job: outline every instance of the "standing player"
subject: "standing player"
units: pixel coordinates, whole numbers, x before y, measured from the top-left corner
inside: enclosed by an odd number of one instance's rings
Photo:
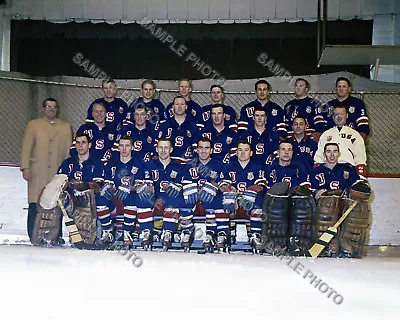
[[[221,104],[215,104],[211,106],[211,111],[212,125],[208,127],[203,128],[200,132],[202,136],[210,139],[213,143],[213,152],[212,157],[217,160],[223,163],[229,163],[230,157],[236,154],[238,139],[238,134],[233,130],[229,129],[227,125],[225,125],[225,106]]]
[[[113,128],[107,126],[105,121],[106,117],[106,108],[103,102],[97,102],[93,104],[92,110],[93,122],[86,123],[79,127],[77,131],[77,136],[83,133],[88,134],[91,139],[91,146],[90,151],[91,155],[99,159],[104,163],[111,159],[111,150],[113,146],[117,133]],[[76,144],[76,140],[71,147],[70,152],[71,155],[77,155]]]
[[[135,110],[138,105],[144,105],[148,111],[149,115],[149,120],[151,127],[155,127],[160,121],[165,120],[165,107],[162,102],[154,97],[156,88],[156,86],[153,80],[147,79],[142,82],[141,87],[141,92],[142,96],[134,100],[130,105],[127,114],[125,124],[132,123],[132,119]]]
[[[191,99],[191,93],[193,89],[193,87],[192,82],[188,79],[182,79],[178,81],[178,91],[179,95],[186,99],[187,110],[186,113],[188,118],[190,121],[197,122],[197,118],[200,116],[201,112],[201,106],[197,103]],[[167,119],[172,118],[174,114],[173,109],[173,102],[171,102],[167,107],[165,112],[166,116]]]
[[[252,153],[252,149],[251,144],[246,141],[240,141],[237,150],[237,157],[234,157],[229,165],[223,168],[223,183],[227,183],[235,188],[237,192],[236,207],[240,208],[246,211],[250,218],[250,228],[249,241],[255,253],[261,253],[262,247],[261,239],[262,217],[262,209],[266,187],[266,182],[262,166],[250,160]],[[235,206],[231,202],[231,192],[225,192],[223,195],[223,202],[225,210],[235,216],[237,213]]]
[[[259,106],[254,109],[254,129],[242,130],[240,132],[241,135],[239,140],[243,141],[244,140],[249,142],[252,146],[253,155],[252,158],[254,161],[260,164],[265,164],[269,155],[273,154],[277,149],[279,142],[279,136],[273,131],[269,131],[267,128],[267,111],[260,106]]]
[[[306,131],[306,135],[312,135],[315,141],[317,142],[321,134],[325,129],[325,122],[323,114],[321,112],[321,104],[320,102],[309,97],[308,94],[311,88],[310,83],[306,79],[302,78],[298,78],[295,83],[295,91],[296,99],[290,101],[284,106],[285,119],[287,123],[287,127],[288,135],[293,134],[294,130],[292,126],[293,122],[297,115],[302,115],[305,119],[307,128]]]
[[[320,138],[317,151],[314,157],[314,161],[318,164],[324,163],[325,159],[323,153],[325,144],[328,142],[334,142],[338,144],[341,151],[339,159],[339,162],[346,162],[356,167],[357,173],[362,176],[366,176],[366,154],[364,140],[359,132],[346,125],[346,122],[348,118],[347,105],[340,103],[333,108],[333,118],[335,126],[323,133]]]
[[[366,109],[365,105],[361,99],[354,97],[350,96],[351,90],[351,83],[349,79],[345,77],[339,77],[336,81],[336,92],[337,98],[328,102],[323,108],[326,112],[326,118],[325,118],[328,129],[335,126],[335,122],[333,116],[333,111],[335,106],[339,104],[343,104],[347,107],[348,113],[348,117],[346,121],[346,125],[359,132],[363,138],[365,140],[369,134],[370,129],[369,126],[369,120]]]
[[[275,131],[281,138],[285,138],[287,136],[287,132],[285,124],[284,113],[281,107],[275,103],[269,100],[270,96],[271,87],[269,83],[265,80],[260,80],[255,83],[255,90],[257,99],[247,104],[241,108],[239,121],[238,122],[238,130],[239,132],[254,128],[254,121],[253,116],[255,108],[260,106],[267,111],[267,116],[268,120],[267,125],[267,129],[270,131]]]
[[[179,162],[171,159],[173,149],[171,141],[167,139],[162,138],[157,142],[156,151],[158,155],[158,159],[151,159],[146,165],[146,181],[154,183],[155,197],[154,210],[161,210],[163,217],[163,229],[161,238],[164,251],[167,251],[173,240],[173,235],[177,228],[179,218],[184,219],[188,216],[192,215],[191,210],[181,210],[181,208],[185,208],[185,204],[182,191],[183,167]],[[191,223],[187,222],[185,225],[186,228],[191,228]]]
[[[193,155],[196,150],[200,133],[198,128],[194,122],[188,118],[186,113],[187,107],[185,98],[178,96],[173,99],[173,117],[161,123],[158,135],[158,139],[163,138],[170,140],[173,145],[173,151],[171,155],[172,159],[179,161],[180,163],[184,163],[193,157]]]
[[[87,116],[86,123],[94,123],[93,110],[93,106],[98,103],[103,104],[106,108],[106,116],[105,118],[106,126],[110,127],[111,129],[118,130],[122,124],[123,121],[127,115],[127,111],[128,107],[125,101],[120,98],[116,98],[117,89],[116,82],[112,79],[108,79],[102,82],[102,86],[104,97],[94,100],[89,107],[87,112]]]
[[[144,162],[148,162],[152,158],[155,153],[155,147],[154,147],[157,135],[155,131],[147,127],[147,122],[149,115],[145,106],[140,104],[135,107],[134,114],[134,123],[127,124],[122,126],[118,133],[117,137],[112,150],[115,156],[118,156],[118,142],[121,136],[130,136],[134,140],[133,157],[142,159]]]
[[[212,103],[201,108],[201,116],[199,116],[197,120],[197,124],[201,129],[206,128],[212,126],[211,107],[215,104],[219,104],[224,106],[225,112],[224,117],[225,123],[231,130],[237,131],[236,117],[236,113],[234,109],[230,106],[224,105],[225,95],[223,87],[219,85],[213,85],[210,87],[210,91]]]

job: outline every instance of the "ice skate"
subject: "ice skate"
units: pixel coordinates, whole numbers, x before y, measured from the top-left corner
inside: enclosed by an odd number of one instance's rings
[[[124,248],[128,249],[132,248],[133,243],[133,239],[130,233],[131,232],[125,231],[124,230],[123,237],[123,244]]]
[[[168,230],[166,230],[162,239],[162,243],[163,249],[164,252],[168,250],[171,245],[172,241],[172,232]]]
[[[181,246],[184,250],[185,252],[189,252],[190,250],[190,246],[193,240],[193,232],[189,231],[191,230],[186,230],[181,234],[183,235],[181,239]]]
[[[254,254],[260,254],[261,256],[262,252],[263,246],[262,247],[261,235],[258,233],[253,233],[251,236],[250,240],[250,244],[252,248]]]
[[[151,250],[151,232],[147,229],[142,231],[142,239],[141,244],[144,250],[146,251]]]
[[[98,244],[105,246],[110,245],[113,243],[114,238],[112,234],[112,230],[103,230],[102,237],[99,239]]]
[[[220,252],[229,252],[228,242],[228,238],[225,232],[221,231],[219,232],[218,233],[216,246],[217,248]]]
[[[206,253],[207,252],[214,252],[215,242],[215,237],[213,232],[211,231],[207,231],[206,234],[206,238],[203,242],[202,245]]]

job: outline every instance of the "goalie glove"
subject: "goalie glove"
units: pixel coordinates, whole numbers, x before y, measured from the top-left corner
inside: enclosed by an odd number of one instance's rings
[[[100,190],[100,195],[107,199],[108,200],[112,200],[113,196],[113,185],[109,183],[106,183]]]
[[[122,184],[118,187],[115,197],[116,195],[116,198],[122,201],[125,201],[129,195],[131,191],[131,186]]]
[[[246,189],[241,196],[241,200],[239,206],[245,210],[248,211],[252,209],[253,209],[256,200],[257,194],[257,192],[247,189]]]
[[[182,187],[180,185],[170,182],[166,191],[166,193],[169,197],[176,198],[177,198],[182,189]]]
[[[154,190],[152,186],[146,183],[141,183],[143,184],[138,185],[136,189],[136,193],[138,194],[140,200],[142,201],[146,201],[150,199],[154,193]]]
[[[211,203],[216,195],[218,190],[218,187],[209,182],[205,182],[203,185],[200,195],[200,200],[205,203]]]
[[[185,203],[190,204],[195,204],[198,199],[198,194],[197,183],[191,183],[183,186],[183,194],[185,202]]]
[[[236,209],[235,203],[236,201],[236,192],[226,192],[224,193],[223,194],[223,198],[222,203],[224,211],[228,213],[235,213]]]

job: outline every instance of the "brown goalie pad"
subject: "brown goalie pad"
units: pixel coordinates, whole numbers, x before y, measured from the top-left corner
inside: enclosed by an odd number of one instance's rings
[[[62,213],[59,207],[55,207],[51,209],[44,209],[38,201],[37,206],[37,213],[32,233],[31,241],[33,245],[41,245],[50,244],[54,242],[58,238],[60,230],[61,219]],[[39,200],[42,197],[43,189],[39,196]]]
[[[328,228],[333,226],[338,220],[339,215],[340,211],[340,205],[341,201],[340,194],[342,194],[342,190],[330,190],[323,193],[317,201],[317,212],[316,219],[317,237],[319,238]],[[339,241],[336,235],[320,255],[321,256],[334,257],[338,255],[339,251]]]
[[[358,202],[349,215],[343,222],[340,228],[339,235],[339,246],[341,255],[348,257],[357,258],[361,258],[365,240],[367,231],[369,225],[368,222],[369,216],[368,201],[358,199]],[[347,199],[345,205],[344,211],[351,205],[352,201]]]
[[[94,190],[93,189],[89,189],[81,195],[73,200],[74,206],[72,213],[67,212],[69,216],[74,219],[74,221],[81,235],[84,242],[88,244],[93,244],[95,240],[97,231],[96,222],[97,217],[96,210]]]

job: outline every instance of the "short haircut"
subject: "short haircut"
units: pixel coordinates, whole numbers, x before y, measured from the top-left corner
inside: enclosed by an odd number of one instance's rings
[[[292,142],[290,140],[286,139],[279,142],[278,150],[280,150],[281,145],[284,144],[289,144],[291,145],[293,150],[294,150],[294,146]]]
[[[268,81],[264,80],[258,80],[255,84],[255,91],[257,91],[257,88],[259,84],[266,84],[269,91],[270,89],[271,91],[271,87]]]
[[[213,84],[215,85],[211,85],[210,90],[210,94],[214,88],[219,88],[222,92],[223,94],[224,92],[224,90],[222,86],[221,85]]]
[[[164,138],[160,138],[157,143],[157,147],[159,143],[162,142],[168,142],[170,145],[170,147],[173,147],[173,145],[170,139]]]
[[[90,143],[91,143],[91,139],[88,133],[80,132],[82,133],[77,133],[75,137],[75,142],[77,139],[77,138],[81,137],[85,137],[87,138],[87,142]]]
[[[293,123],[295,119],[300,119],[304,120],[305,123],[307,123],[306,118],[301,114],[297,114],[293,119],[292,123]]]
[[[116,86],[116,83],[114,79],[110,78],[109,78],[107,79],[106,79],[102,81],[102,87],[104,87],[104,84],[110,83]]]
[[[142,90],[146,84],[150,84],[153,88],[154,89],[156,89],[156,85],[154,81],[150,79],[147,79],[143,81],[141,85]]]
[[[186,78],[181,78],[183,79],[178,80],[178,85],[179,87],[181,83],[184,82],[188,82],[189,88],[192,89],[193,89],[193,85],[190,79]]]
[[[186,99],[180,95],[176,96],[175,96],[173,100],[173,104],[174,104],[176,99],[180,98],[184,100],[185,102],[185,104],[187,104],[186,101]]]
[[[134,143],[134,141],[132,137],[127,135],[123,135],[123,137],[122,135],[119,141],[123,140],[127,140],[131,142],[130,143],[133,147]]]
[[[342,102],[340,102],[338,103],[333,106],[333,110],[338,108],[342,108],[346,110],[346,113],[348,113],[348,109],[347,105]]]
[[[339,151],[340,151],[339,146],[339,144],[337,143],[331,142],[329,142],[325,144],[324,147],[324,152],[326,152],[327,147],[330,146],[336,146],[338,150]]]
[[[200,142],[207,142],[209,143],[211,148],[213,148],[213,143],[209,138],[205,137],[201,137],[198,141],[197,145],[199,145]]]
[[[265,113],[266,117],[267,115],[267,110],[261,106],[256,106],[258,107],[255,107],[253,114],[254,117],[256,111],[260,111]]]
[[[93,103],[93,109],[95,105],[101,105],[105,110],[106,111],[107,110],[106,107],[105,103],[101,101]]]
[[[210,109],[210,113],[212,113],[212,110],[218,108],[222,108],[223,110],[224,115],[225,113],[225,108],[223,104],[222,104],[216,103],[218,104],[213,104]]]
[[[306,79],[302,78],[297,78],[295,82],[295,86],[296,85],[298,81],[304,81],[306,85],[306,88],[311,89],[311,85],[310,84]]]
[[[238,147],[240,144],[244,144],[249,146],[250,148],[250,150],[252,150],[252,146],[251,143],[246,140],[240,140],[238,143]]]
[[[55,102],[58,109],[58,101],[54,98],[50,97],[46,99],[42,102],[42,107],[45,108],[47,104],[47,102]]]
[[[343,81],[347,82],[348,86],[351,87],[351,83],[349,79],[346,77],[338,77],[336,80],[335,86],[337,86],[339,81]]]

